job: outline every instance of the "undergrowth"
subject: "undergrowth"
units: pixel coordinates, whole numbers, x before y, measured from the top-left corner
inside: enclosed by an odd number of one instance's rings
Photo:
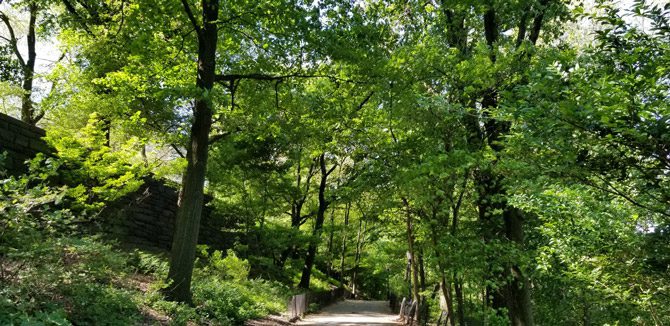
[[[210,273],[216,261],[201,261],[194,275],[193,306],[166,301],[161,293],[167,269],[167,259],[162,255],[139,251],[122,251],[99,237],[62,237],[39,242],[25,248],[17,248],[3,255],[0,261],[2,272],[0,276],[0,325],[98,325],[169,324],[182,325],[191,322],[198,324],[221,325],[239,325],[246,320],[283,312],[290,290],[280,283],[262,280],[244,280],[221,277],[218,273]]]
[[[193,305],[188,305],[166,301],[162,294],[168,269],[168,255],[146,251],[122,249],[114,241],[102,236],[91,235],[91,228],[81,227],[94,223],[94,208],[104,206],[105,199],[98,196],[90,197],[85,205],[81,205],[68,186],[52,186],[49,181],[64,162],[51,158],[39,162],[40,157],[31,163],[29,175],[0,179],[0,325],[164,325],[173,324],[240,325],[246,320],[284,311],[290,289],[278,282],[248,279],[249,263],[230,251],[225,254],[215,251],[199,258],[193,279]],[[125,192],[126,188],[108,189],[107,197],[116,198]]]

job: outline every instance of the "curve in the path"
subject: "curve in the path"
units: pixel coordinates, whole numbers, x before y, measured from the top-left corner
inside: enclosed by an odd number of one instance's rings
[[[339,326],[360,326],[364,325],[375,326],[396,326],[400,324],[396,321],[397,315],[392,314],[387,301],[372,301],[350,300],[346,300],[327,307],[317,314],[309,315],[297,325],[306,326],[328,325]]]

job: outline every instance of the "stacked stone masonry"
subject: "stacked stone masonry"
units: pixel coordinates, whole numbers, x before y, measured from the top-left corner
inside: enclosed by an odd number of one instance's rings
[[[141,246],[167,250],[171,249],[172,239],[176,218],[178,194],[177,190],[155,179],[147,178],[144,183],[137,192],[127,197],[124,202],[125,209],[121,210],[121,216],[116,222],[121,224],[121,230],[124,234],[124,238],[130,243]],[[227,248],[233,244],[231,234],[222,231],[223,226],[212,215],[211,207],[205,206],[202,213],[198,243],[206,244],[215,249]],[[211,201],[211,197],[206,196],[205,202]]]
[[[169,250],[171,246],[177,210],[178,190],[159,180],[147,178],[138,191],[109,206],[114,213],[108,215],[110,225],[115,226],[116,231],[124,243],[139,246]],[[38,153],[50,153],[51,150],[42,138],[47,134],[44,130],[0,113],[0,153],[7,152],[5,167],[10,173],[15,174],[25,173],[27,169],[26,160],[32,158]],[[231,245],[229,236],[220,231],[222,227],[216,219],[211,217],[211,210],[205,206],[202,216],[199,243],[209,245],[214,248],[225,248]]]
[[[7,155],[4,164],[5,168],[12,174],[22,173],[27,171],[26,160],[33,158],[36,154],[42,152],[47,154],[50,150],[43,138],[46,134],[44,130],[28,124],[4,114],[0,114],[0,153],[6,153]]]

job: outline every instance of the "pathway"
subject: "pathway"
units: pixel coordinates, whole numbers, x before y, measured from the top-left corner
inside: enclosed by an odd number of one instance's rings
[[[346,300],[326,307],[317,314],[308,315],[300,322],[296,325],[307,326],[329,325],[338,326],[361,326],[365,325],[374,326],[395,326],[400,325],[396,320],[397,316],[391,312],[387,301],[372,301],[350,300]]]

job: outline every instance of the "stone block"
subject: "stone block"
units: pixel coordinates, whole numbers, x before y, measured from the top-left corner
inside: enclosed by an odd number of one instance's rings
[[[15,137],[15,133],[12,132],[6,128],[0,128],[0,140],[3,140],[0,143],[4,147],[14,142]]]
[[[50,150],[46,142],[40,139],[31,139],[29,143],[29,148],[37,152],[46,153],[50,152]]]
[[[28,148],[29,144],[29,138],[23,135],[17,134],[14,140],[14,143],[22,148],[26,151],[28,151],[33,152]]]

